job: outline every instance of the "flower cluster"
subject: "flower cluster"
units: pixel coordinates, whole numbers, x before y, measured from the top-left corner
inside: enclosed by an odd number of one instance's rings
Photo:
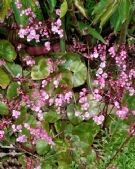
[[[84,53],[85,58],[86,57],[92,61],[95,60],[101,61],[100,62],[96,71],[96,77],[94,80],[94,85],[93,94],[94,98],[98,101],[104,100],[106,102],[110,104],[114,104],[114,105],[116,109],[116,113],[119,117],[123,119],[127,116],[129,111],[127,107],[122,108],[122,104],[121,106],[123,95],[127,92],[129,92],[130,97],[131,96],[135,95],[135,90],[133,82],[133,80],[135,77],[135,68],[128,64],[128,56],[125,45],[124,44],[119,48],[115,43],[112,47],[108,47],[109,43],[106,44],[108,45],[104,45],[98,44],[96,48],[95,46],[93,52],[86,56]],[[113,70],[115,66],[116,71],[112,72],[112,68]],[[108,57],[110,61],[108,64]]]
[[[30,56],[26,56],[23,60],[25,63],[26,61],[26,65],[31,67],[35,64],[35,60]]]
[[[61,39],[63,36],[63,31],[61,27],[62,25],[61,19],[59,18],[55,19],[57,20],[55,21],[50,24],[49,22],[45,23],[41,21],[36,21],[36,16],[34,12],[33,12],[31,8],[27,8],[27,9],[21,11],[21,16],[25,15],[29,17],[29,21],[27,26],[25,27],[24,28],[21,24],[20,27],[18,34],[20,38],[26,38],[28,42],[31,42],[33,40],[38,43],[38,42],[43,41],[40,39],[45,38],[49,39],[51,36],[51,34],[57,34]],[[51,48],[50,43],[49,41],[46,41],[44,45],[49,52]],[[57,10],[56,13],[58,13]],[[50,28],[51,26],[51,30]]]

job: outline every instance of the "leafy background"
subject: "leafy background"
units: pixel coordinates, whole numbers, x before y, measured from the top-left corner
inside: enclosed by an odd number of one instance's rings
[[[20,17],[21,9],[16,8],[15,1],[9,0],[2,0],[0,3],[0,20],[5,22],[0,22],[0,59],[3,61],[0,65],[0,94],[7,99],[9,104],[13,100],[19,99],[18,92],[19,86],[15,79],[18,74],[30,80],[30,82],[22,82],[22,87],[30,96],[32,91],[31,87],[33,82],[41,83],[42,80],[48,77],[54,77],[58,78],[59,70],[62,75],[61,84],[67,85],[66,87],[74,92],[74,98],[78,100],[78,94],[82,88],[87,86],[92,85],[92,78],[89,85],[88,78],[89,64],[85,58],[79,53],[72,50],[72,41],[75,37],[79,41],[87,44],[91,48],[98,43],[106,44],[106,38],[112,35],[114,43],[118,43],[119,46],[124,43],[128,45],[134,44],[135,40],[135,1],[133,0],[73,0],[38,0],[39,6],[38,8],[35,0],[21,0],[23,9],[30,7],[37,17],[36,19],[41,22],[48,21],[52,22],[56,19],[55,9],[61,9],[60,17],[62,21],[62,27],[64,31],[64,37],[51,39],[52,48],[56,45],[58,50],[45,53],[41,52],[42,46],[45,40],[43,38],[38,44],[33,41],[27,42],[25,38],[21,39],[18,35],[18,29],[13,29],[12,24],[26,26],[28,23],[28,16],[24,15]],[[100,169],[104,169],[110,160],[114,155],[129,133],[129,129],[133,123],[134,118],[131,114],[129,121],[118,119],[113,112],[107,117],[105,127],[99,126],[90,119],[87,121],[75,116],[74,107],[80,108],[73,99],[71,103],[64,106],[67,115],[63,115],[57,113],[54,107],[44,109],[42,125],[43,129],[53,138],[55,145],[50,147],[46,140],[39,139],[33,148],[31,142],[25,143],[21,145],[16,144],[16,135],[12,132],[10,124],[4,129],[6,138],[0,142],[0,156],[2,162],[0,162],[1,167],[9,159],[11,160],[9,155],[1,155],[7,151],[5,147],[10,144],[14,145],[16,151],[22,152],[16,157],[23,167],[29,169],[28,160],[31,160],[31,167],[34,168],[37,163],[44,169],[90,169],[94,168]],[[21,108],[21,115],[15,122],[12,118],[10,109],[8,104],[3,102],[1,98],[0,103],[0,120],[3,121],[3,119],[10,120],[17,125],[27,122],[31,126],[36,128],[37,117],[34,112],[30,113],[24,102]],[[135,139],[133,136],[109,166],[115,166],[121,169],[134,169]],[[35,64],[32,68],[23,65],[22,59],[30,54],[34,56]],[[135,110],[135,97],[127,95],[123,97],[123,102],[126,102],[131,110]],[[99,104],[95,101],[90,101],[91,115],[99,110]],[[56,72],[50,75],[50,66],[47,59],[51,57],[55,65]],[[53,90],[51,81],[46,89],[48,92],[53,91],[54,97],[62,89]],[[17,45],[21,43],[25,46],[21,52],[17,51]],[[9,18],[6,16],[11,8],[13,12]],[[23,133],[30,137],[29,132],[23,128]],[[63,64],[57,64],[57,60],[64,60]],[[131,57],[135,58],[134,49],[131,53]],[[93,72],[95,71],[96,67],[92,65],[94,67]]]

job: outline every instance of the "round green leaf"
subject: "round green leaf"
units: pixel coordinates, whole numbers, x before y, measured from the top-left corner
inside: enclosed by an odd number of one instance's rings
[[[20,65],[13,63],[10,62],[10,64],[8,61],[7,66],[10,70],[15,76],[20,75],[22,75],[22,67]]]
[[[50,123],[54,123],[58,120],[59,120],[61,116],[59,114],[58,115],[56,111],[52,111],[52,110],[48,112],[46,112],[42,115],[44,115],[44,119],[48,122]]]
[[[10,79],[7,73],[1,68],[0,69],[0,85],[2,88],[3,89],[4,89],[9,85],[10,81]]]
[[[124,96],[122,102],[123,100],[123,104],[126,104],[124,103],[128,104],[128,108],[131,110],[135,110],[135,96],[133,95],[134,96],[130,96],[127,92]]]
[[[9,114],[9,110],[8,106],[4,103],[0,101],[0,115],[8,115]]]
[[[13,62],[15,59],[17,55],[16,56],[16,52],[13,45],[8,41],[6,40],[0,40],[0,57],[3,57],[6,61]]]
[[[81,122],[83,119],[75,116],[74,107],[74,106],[75,105],[71,104],[67,106],[67,114],[68,118],[71,122],[71,123],[75,125]]]
[[[39,139],[36,143],[36,150],[39,155],[44,155],[48,152],[50,148],[48,142],[45,140],[40,139],[40,141]]]
[[[18,92],[17,92],[19,85],[17,82],[13,82],[8,86],[7,93],[7,97],[10,101],[11,100],[16,97],[18,96]]]
[[[67,69],[73,73],[72,82],[73,80],[73,86],[76,87],[80,86],[85,83],[87,76],[87,69],[85,64],[81,61],[80,57],[81,56],[75,53],[68,53],[64,56],[66,60],[66,61],[63,65],[64,68]]]
[[[31,76],[33,80],[40,80],[45,78],[50,75],[50,65],[46,62],[48,62],[48,59],[44,58],[39,58],[37,62],[37,64],[32,67]]]
[[[99,126],[96,125],[93,121],[93,120],[88,121],[90,122],[83,122],[78,125],[74,127],[73,132],[73,134],[79,136],[80,140],[90,144],[92,144],[94,137],[99,130]]]
[[[73,88],[73,77],[72,72],[71,72],[67,70],[65,71],[66,70],[62,70],[62,74],[61,72],[62,76],[62,78],[61,82],[66,84],[66,86],[67,84],[69,88]]]

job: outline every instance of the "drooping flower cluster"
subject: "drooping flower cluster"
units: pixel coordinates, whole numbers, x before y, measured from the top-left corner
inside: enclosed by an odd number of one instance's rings
[[[127,107],[122,108],[122,104],[121,106],[123,95],[127,92],[129,92],[130,97],[131,96],[135,95],[135,90],[133,82],[134,77],[135,79],[135,73],[134,75],[135,70],[134,67],[128,64],[128,56],[125,45],[123,44],[119,49],[117,45],[113,45],[113,46],[108,48],[109,42],[108,45],[104,45],[98,44],[94,49],[93,53],[87,55],[87,58],[91,60],[97,60],[101,62],[98,66],[96,73],[96,79],[94,80],[95,88],[94,86],[93,92],[94,98],[98,101],[104,100],[106,102],[110,104],[114,104],[114,105],[116,109],[116,114],[122,119],[126,118],[129,112]],[[116,71],[113,72],[112,69],[114,69],[114,66]],[[109,61],[108,63],[108,59],[109,57]]]
[[[34,12],[33,12],[31,8],[27,8],[27,9],[22,10],[20,15],[22,16],[25,15],[29,17],[28,25],[25,27],[21,25],[20,26],[18,34],[20,38],[26,38],[27,41],[30,42],[33,40],[37,43],[43,40],[42,39],[42,38],[46,38],[49,39],[52,35],[57,34],[61,39],[63,36],[63,31],[61,27],[62,26],[61,19],[60,19],[57,11],[56,10],[56,15],[59,17],[55,19],[57,20],[49,24],[49,21],[45,23],[41,21],[36,21],[36,16]],[[49,52],[51,48],[50,43],[49,41],[46,41],[44,45]]]

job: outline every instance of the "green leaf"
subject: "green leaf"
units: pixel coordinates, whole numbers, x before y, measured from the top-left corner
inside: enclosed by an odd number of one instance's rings
[[[37,122],[34,116],[30,114],[27,114],[26,124],[27,123],[31,125],[31,126],[35,128],[37,126]]]
[[[62,85],[64,82],[67,86],[68,85],[69,88],[73,88],[73,83],[72,79],[73,81],[72,76],[73,78],[72,72],[71,72],[67,70],[66,71],[64,70],[61,71],[62,73],[61,72],[62,76],[62,81],[61,79]]]
[[[0,9],[0,20],[2,20],[2,22],[5,18],[7,14],[9,9],[10,9],[10,3],[13,1],[9,0],[2,0],[4,1],[0,2],[0,6],[1,4]]]
[[[44,79],[50,75],[50,65],[48,63],[48,59],[42,57],[38,58],[37,63],[37,64],[32,67],[31,76],[33,80],[39,80]]]
[[[83,120],[80,118],[75,116],[75,110],[74,112],[75,105],[71,104],[67,106],[67,114],[68,118],[71,122],[71,123],[75,125],[81,122]]]
[[[58,120],[59,120],[61,116],[59,114],[58,115],[56,111],[51,110],[48,112],[43,113],[44,117],[45,120],[50,123],[54,123]]]
[[[113,6],[108,7],[105,13],[104,12],[101,18],[100,27],[102,28],[104,25],[112,15],[114,13],[118,6],[118,4],[119,3],[115,2],[111,5]]]
[[[48,0],[50,10],[51,14],[54,10],[56,5],[56,0]]]
[[[6,40],[0,40],[0,57],[3,57],[6,61],[13,62],[15,60],[17,55],[13,45],[8,41]]]
[[[18,92],[17,92],[19,85],[17,82],[13,82],[8,86],[7,93],[7,97],[10,101],[18,96]]]
[[[41,168],[44,169],[53,169],[51,163],[50,165],[50,160],[49,162],[47,161],[42,161],[40,164]]]
[[[10,70],[15,76],[19,75],[22,76],[22,68],[19,64],[11,63],[7,62],[7,66]]]
[[[67,165],[67,163],[63,161],[59,161],[58,164],[58,169],[69,169],[70,167],[68,163]]]
[[[64,56],[66,60],[66,61],[63,65],[64,68],[72,72],[73,74],[72,80],[73,82],[73,86],[76,87],[77,87],[85,83],[87,76],[87,69],[85,64],[81,61],[80,56],[80,55],[73,53],[68,53]]]
[[[128,108],[131,110],[135,110],[135,96],[133,95],[134,96],[130,96],[128,93],[124,95],[126,96],[123,97],[123,102],[122,100],[123,104],[128,104]]]
[[[102,111],[104,107],[104,103],[99,102],[94,99],[92,94],[90,94],[86,97],[88,98],[89,106],[89,111],[88,109],[89,113],[90,117],[91,117],[96,114],[98,114]]]
[[[99,130],[99,126],[98,126],[95,124],[94,124],[93,120],[88,121],[90,122],[83,122],[76,126],[75,126],[73,130],[73,134],[79,136],[80,140],[86,143],[92,144],[93,142],[94,137]]]
[[[120,4],[119,8],[120,7],[119,11],[120,9],[120,15],[122,24],[127,20],[131,12],[131,6],[132,8],[131,4],[132,5],[130,1],[131,0],[121,0]]]
[[[39,155],[44,155],[48,152],[50,148],[48,142],[45,140],[40,139],[40,141],[39,139],[36,143],[36,150]]]
[[[8,106],[4,103],[0,101],[0,115],[8,115],[9,114],[9,110]]]
[[[9,85],[10,81],[10,79],[7,73],[1,68],[0,69],[0,85],[2,88],[3,89],[4,89]]]
[[[23,8],[19,9],[17,8],[15,2],[17,1],[12,1],[11,5],[12,7],[13,12],[16,20],[19,26],[20,25],[25,26],[27,22],[28,18],[29,17],[24,14],[23,16],[20,16],[22,9]]]
[[[63,0],[65,1],[61,4],[60,9],[60,16],[61,18],[64,17],[67,12],[68,8],[68,5],[66,0]]]
[[[124,22],[128,19],[131,12],[130,9],[131,11],[131,5],[129,1],[130,0],[123,0],[119,2],[121,3],[120,4],[117,9],[111,17],[110,19],[111,25],[114,29],[115,33],[116,32],[120,31],[120,29],[123,25]]]
[[[93,28],[89,25],[82,22],[80,22],[78,23],[81,30],[82,31],[88,32],[86,33],[89,34],[93,36],[95,38],[99,40],[103,43],[106,44],[105,40],[103,38],[96,30],[96,29]]]
[[[95,24],[100,21],[100,27],[104,27],[103,26],[108,20],[115,11],[117,8],[119,4],[120,3],[116,0],[117,1],[111,0],[106,0],[108,1],[102,0],[95,6],[93,13],[94,15],[95,13],[95,19],[94,17],[93,23]]]
[[[85,7],[84,9],[83,3],[79,0],[75,0],[74,5],[75,3],[75,5],[83,16],[88,19],[87,13]]]

